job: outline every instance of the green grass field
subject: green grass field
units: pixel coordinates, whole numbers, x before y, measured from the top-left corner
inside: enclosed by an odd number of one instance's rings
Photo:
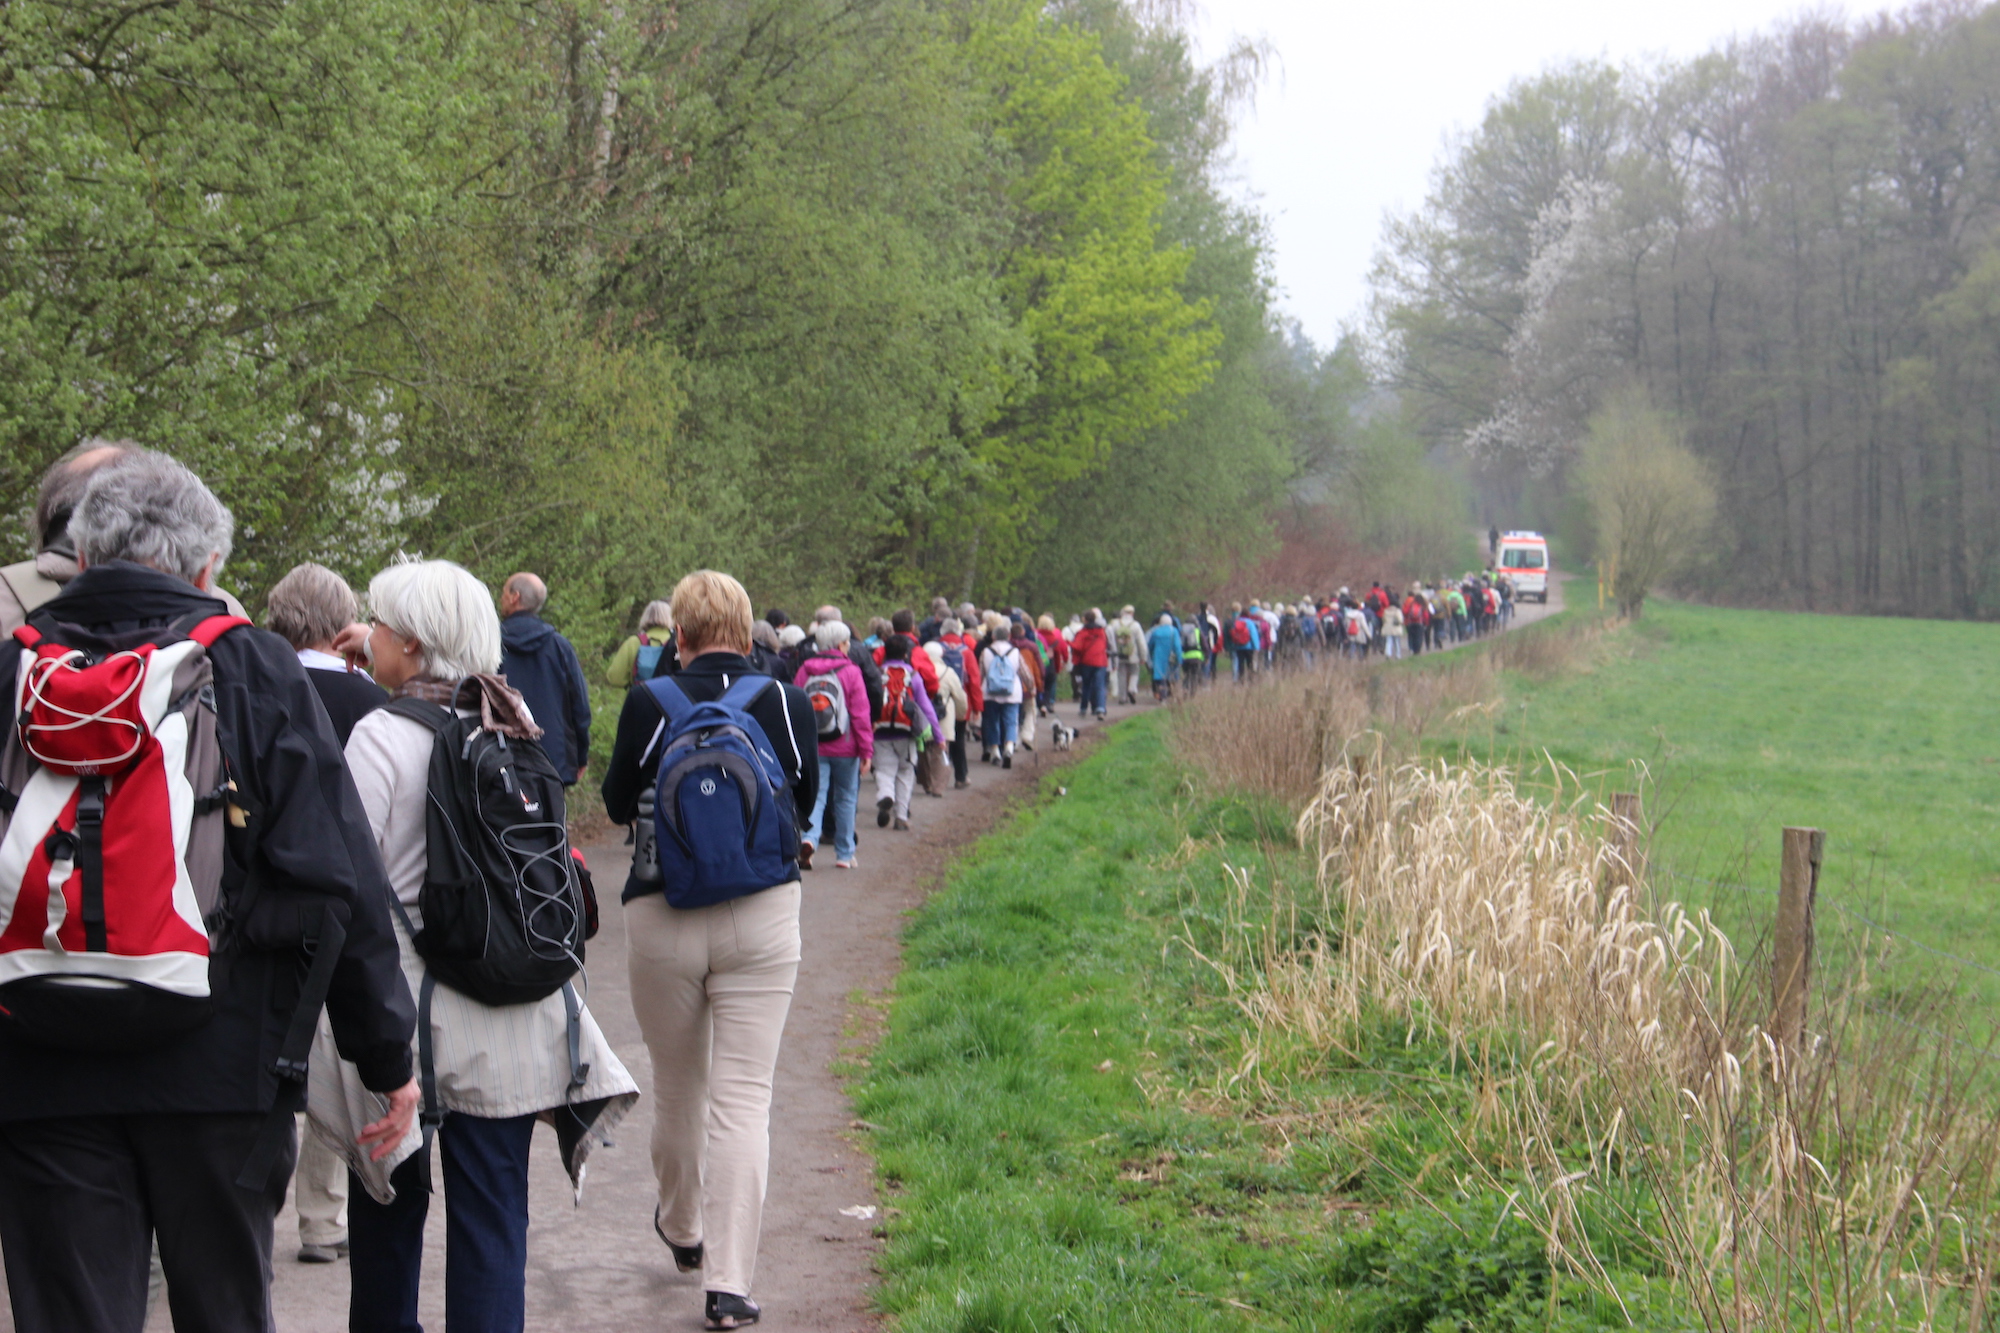
[[[1611,632],[1593,666],[1543,682],[1511,680],[1494,718],[1462,734],[1465,751],[1507,760],[1530,772],[1542,751],[1604,790],[1627,789],[1632,763],[1642,761],[1651,773],[1647,815],[1660,821],[1653,852],[1678,897],[1710,904],[1742,946],[1763,926],[1776,885],[1781,825],[1813,825],[1829,833],[1821,894],[1931,946],[2000,968],[2000,625],[1706,609],[1655,600],[1637,625]],[[1970,978],[1987,1000],[2000,1000],[2000,979]],[[1840,913],[1821,910],[1822,930],[1840,931]],[[1704,880],[1751,886],[1730,891]],[[1903,948],[1912,966],[1925,955]]]
[[[1257,1328],[1413,1333],[1432,1328],[1585,1330],[1628,1326],[1616,1307],[1572,1284],[1554,1284],[1541,1240],[1499,1191],[1453,1187],[1462,1169],[1447,1128],[1467,1115],[1477,1090],[1445,1049],[1394,1026],[1343,1054],[1310,1046],[1287,1069],[1238,1070],[1245,1017],[1189,946],[1220,959],[1241,948],[1240,930],[1271,918],[1271,894],[1311,880],[1307,858],[1290,846],[1290,814],[1269,805],[1199,794],[1164,743],[1164,713],[1121,722],[1099,753],[1043,783],[1043,798],[963,857],[911,926],[886,1034],[855,1090],[890,1203],[881,1303],[907,1333],[1150,1333]],[[1664,1291],[1638,1270],[1620,1275],[1628,1303],[1647,1328],[1684,1329]],[[1224,865],[1248,868],[1252,890],[1234,890]],[[1301,915],[1298,932],[1327,926]],[[1430,1180],[1429,1203],[1410,1186]]]

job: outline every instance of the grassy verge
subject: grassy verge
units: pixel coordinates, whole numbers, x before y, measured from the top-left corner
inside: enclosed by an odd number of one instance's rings
[[[1387,1021],[1371,1032],[1256,1040],[1243,977],[1274,957],[1339,935],[1310,858],[1294,848],[1291,811],[1266,797],[1206,794],[1184,779],[1157,714],[1120,725],[1098,753],[1044,786],[1044,799],[974,849],[912,925],[888,1029],[857,1092],[891,1201],[882,1303],[904,1330],[1004,1333],[1050,1330],[1561,1328],[1690,1326],[1651,1269],[1624,1204],[1586,1216],[1595,1252],[1611,1263],[1625,1307],[1552,1275],[1548,1244],[1498,1183],[1511,1168],[1500,1151],[1471,1148],[1457,1130],[1491,1092],[1450,1043]]]

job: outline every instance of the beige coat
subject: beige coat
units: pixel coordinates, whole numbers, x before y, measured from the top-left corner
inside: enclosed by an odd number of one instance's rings
[[[538,1113],[551,1122],[564,1106],[606,1101],[566,1164],[578,1190],[591,1142],[609,1132],[637,1100],[637,1086],[587,1010],[581,1014],[581,1059],[589,1068],[582,1088],[569,1088],[568,1017],[562,992],[528,1004],[489,1007],[437,982],[430,1013],[438,1098],[443,1110],[496,1118]],[[357,722],[345,752],[395,893],[418,928],[422,929],[417,903],[426,868],[426,794],[433,733],[419,722],[379,709]],[[385,1202],[394,1196],[387,1183],[388,1170],[419,1146],[409,1140],[382,1163],[364,1163],[354,1141],[360,1127],[379,1117],[386,1102],[363,1088],[353,1064],[339,1060],[323,1020],[313,1059],[309,1085],[309,1110],[315,1131],[360,1174],[370,1193]],[[419,995],[425,970],[399,920],[397,925],[403,968],[413,996]],[[587,996],[587,984],[580,977],[575,988]]]

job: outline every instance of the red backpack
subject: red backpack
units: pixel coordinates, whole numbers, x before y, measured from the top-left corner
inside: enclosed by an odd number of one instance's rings
[[[1229,639],[1232,647],[1241,649],[1250,648],[1253,637],[1251,629],[1244,617],[1239,616],[1231,620],[1229,628]]]
[[[13,701],[15,721],[0,747],[0,1015],[20,1034],[43,1043],[88,1050],[137,1050],[206,1022],[211,1013],[209,921],[220,905],[225,809],[240,824],[218,736],[209,649],[221,635],[250,622],[239,617],[187,619],[129,647],[97,654],[53,641],[54,622],[15,631],[22,650]]]
[[[921,688],[914,668],[910,663],[898,660],[885,663],[883,675],[883,705],[875,724],[877,730],[895,732],[916,732],[922,724],[920,713],[912,698],[913,689]]]

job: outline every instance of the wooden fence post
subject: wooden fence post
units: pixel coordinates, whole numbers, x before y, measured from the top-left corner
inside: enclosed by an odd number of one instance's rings
[[[1825,846],[1825,833],[1820,829],[1787,827],[1783,829],[1780,896],[1773,936],[1772,980],[1774,1009],[1773,1034],[1780,1047],[1788,1052],[1795,1050],[1804,1032],[1814,940],[1814,912],[1817,884]]]
[[[1643,878],[1640,845],[1642,825],[1641,797],[1636,793],[1621,792],[1612,794],[1609,836],[1612,847],[1622,863],[1622,869],[1613,869],[1605,885],[1607,900],[1611,891],[1621,884],[1636,889]]]

